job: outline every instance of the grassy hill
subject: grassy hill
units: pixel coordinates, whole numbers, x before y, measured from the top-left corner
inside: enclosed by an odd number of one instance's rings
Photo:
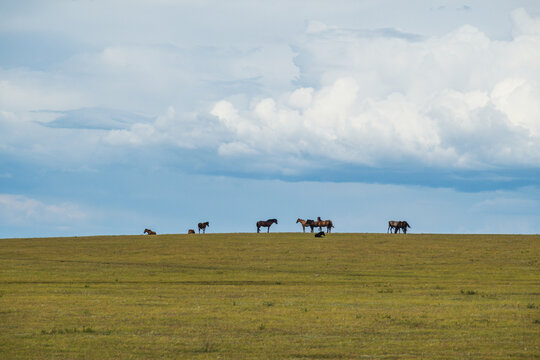
[[[279,233],[275,234],[231,234],[81,237],[77,238],[0,239],[0,359],[151,359],[174,358],[201,359],[229,358],[290,359],[529,359],[540,358],[540,236],[484,235],[455,235],[333,234],[317,240],[311,234]]]

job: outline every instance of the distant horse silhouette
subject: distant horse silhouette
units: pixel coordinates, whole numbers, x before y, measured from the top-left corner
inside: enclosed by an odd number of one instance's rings
[[[195,231],[193,229],[189,229],[188,232],[188,234],[195,234]]]
[[[298,218],[296,222],[297,223],[301,223],[303,230],[304,234],[305,232],[305,228],[307,227],[311,227],[311,232],[313,232],[313,227],[310,226],[310,222],[314,221],[309,219],[307,220],[305,220]]]
[[[316,235],[314,236],[319,238],[325,236],[325,235],[324,231],[320,231],[319,233],[315,234]]]
[[[398,225],[396,226],[395,233],[399,232],[399,230],[402,230],[405,235],[407,232],[407,228],[410,228],[410,226],[407,221],[399,221]]]
[[[150,235],[156,235],[156,232],[155,232],[150,229],[145,229],[144,232],[145,234]]]
[[[390,221],[389,220],[388,225],[387,233],[392,231],[396,234],[402,230],[405,235],[407,232],[407,228],[410,228],[410,225],[406,222],[408,221]]]
[[[333,226],[333,222],[330,220],[321,220],[321,219],[319,216],[317,219],[317,225],[319,228],[319,230],[322,230],[322,227],[326,227],[327,229],[327,233],[331,233],[331,229],[335,226]]]
[[[267,233],[269,233],[270,226],[274,223],[278,224],[278,223],[277,219],[269,219],[266,221],[259,221],[256,223],[257,229],[257,233],[260,233],[260,228],[263,227],[267,227]]]
[[[308,225],[311,229],[311,231],[313,234],[315,226],[316,227],[318,227],[318,221],[312,220],[313,219],[309,219],[305,221],[307,227]],[[321,230],[320,227],[319,230]]]
[[[395,232],[397,231],[397,227],[399,226],[400,221],[388,221],[388,226],[387,233],[394,231]]]
[[[323,220],[319,217],[318,216],[317,220],[306,220],[306,225],[310,226],[311,230],[312,233],[313,229],[317,227],[319,228],[319,231],[322,231],[322,227],[326,227],[327,229],[327,233],[331,233],[331,230],[334,226],[332,221],[330,220]]]
[[[204,234],[205,232],[205,228],[209,226],[209,222],[206,222],[202,223],[198,223],[198,227],[199,233],[199,235],[202,228],[203,232]]]

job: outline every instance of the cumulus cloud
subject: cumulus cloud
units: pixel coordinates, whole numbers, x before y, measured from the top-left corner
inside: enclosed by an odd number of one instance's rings
[[[202,149],[216,155],[214,161],[228,160],[232,167],[239,156],[247,163],[257,163],[262,159],[274,169],[291,173],[331,163],[381,167],[403,164],[456,169],[480,169],[515,167],[538,167],[540,163],[540,34],[540,20],[519,9],[513,12],[513,38],[495,41],[475,26],[465,25],[441,35],[431,36],[419,35],[392,28],[362,29],[309,21],[304,32],[288,42],[270,42],[254,46],[185,48],[173,44],[107,45],[101,49],[77,53],[61,64],[62,71],[48,73],[22,70],[0,70],[0,126],[6,133],[1,149],[15,153],[53,155],[57,160],[63,156],[80,161],[111,158],[105,154],[121,149],[167,146],[197,151]],[[126,111],[70,111],[65,108],[94,107],[117,107]],[[59,114],[31,111],[40,109],[63,110]]]
[[[513,14],[515,25],[514,38],[508,41],[493,41],[474,26],[466,25],[446,35],[413,41],[401,36],[373,36],[316,23],[309,24],[305,37],[298,47],[297,63],[301,71],[299,83],[311,84],[278,97],[254,100],[250,106],[238,106],[226,100],[216,103],[211,112],[233,134],[233,138],[220,146],[220,155],[229,156],[240,154],[309,156],[355,164],[376,166],[405,161],[434,167],[467,168],[483,168],[511,166],[540,166],[540,46],[539,19],[529,17],[524,10],[516,10]]]

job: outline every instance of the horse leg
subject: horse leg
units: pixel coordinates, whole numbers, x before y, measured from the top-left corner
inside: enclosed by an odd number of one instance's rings
[[[260,228],[261,227],[257,226],[257,233],[260,233]]]
[[[268,234],[269,232],[270,226],[268,226],[267,231]]]

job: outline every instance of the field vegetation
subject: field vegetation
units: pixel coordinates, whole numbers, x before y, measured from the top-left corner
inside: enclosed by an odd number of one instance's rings
[[[321,239],[302,233],[230,234],[86,237],[26,239],[0,239],[0,359],[211,359],[222,358],[293,359],[540,359],[540,236],[487,235],[333,234]]]

